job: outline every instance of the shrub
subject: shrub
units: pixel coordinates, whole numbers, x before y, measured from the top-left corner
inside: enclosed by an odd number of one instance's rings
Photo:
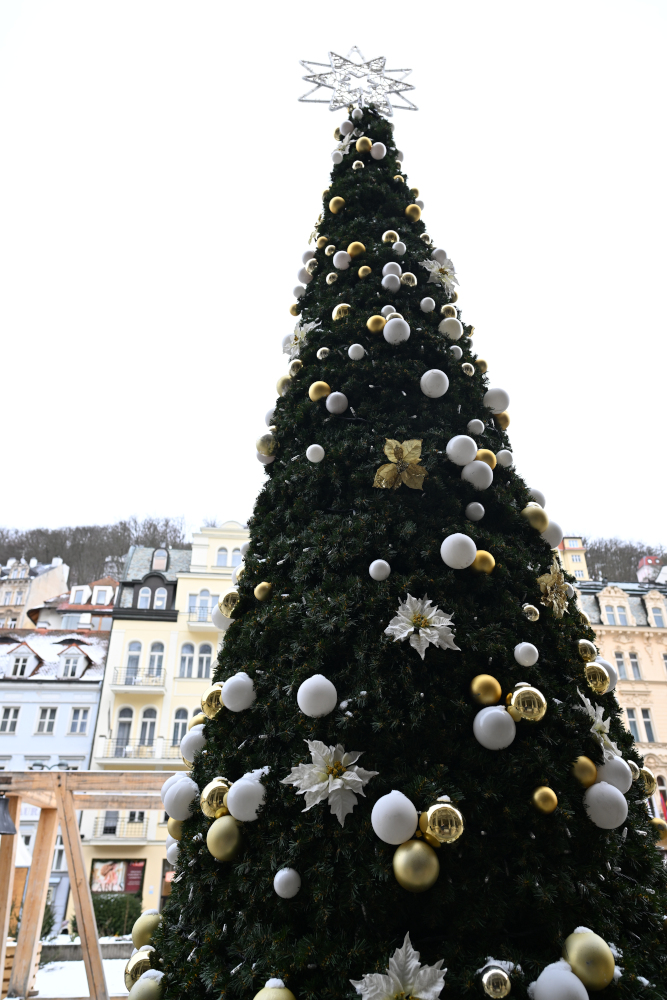
[[[98,936],[118,936],[130,933],[134,923],[141,913],[141,895],[126,893],[93,893],[92,898],[98,933]],[[71,932],[74,937],[78,933],[75,915],[71,921]]]

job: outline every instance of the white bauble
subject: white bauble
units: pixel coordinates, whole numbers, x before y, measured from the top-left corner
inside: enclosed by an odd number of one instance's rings
[[[188,776],[182,772],[178,772],[174,774],[164,782],[161,788],[160,795],[162,802],[164,803],[165,796],[168,789],[174,784],[181,780],[183,778]]]
[[[305,265],[311,259],[315,257],[315,252],[312,250],[305,250],[302,255],[302,263]]]
[[[383,317],[387,318],[388,315],[396,311],[395,306],[388,304],[383,306],[380,312]]]
[[[541,533],[541,537],[549,544],[552,549],[557,549],[563,538],[563,530],[557,522],[550,520],[548,527]]]
[[[458,345],[454,345],[449,348],[450,352],[456,360],[460,360],[462,356],[462,349]]]
[[[240,822],[250,822],[257,819],[259,809],[264,801],[266,789],[258,780],[245,775],[233,784],[227,795],[227,804],[229,811],[233,818]]]
[[[421,300],[420,305],[421,310],[426,313],[430,313],[434,311],[435,307],[435,301],[430,297],[426,297]]]
[[[522,666],[532,666],[537,663],[539,656],[539,651],[533,644],[526,642],[520,642],[514,648],[514,658],[517,663]]]
[[[502,449],[496,455],[497,462],[501,467],[509,468],[513,466],[514,462],[513,454],[510,450]]]
[[[421,390],[427,397],[434,398],[438,398],[444,395],[447,391],[449,387],[449,380],[447,376],[443,371],[436,369],[431,369],[424,373],[420,380],[420,386]]]
[[[571,584],[567,583],[569,584],[566,584],[566,591],[568,599],[570,599],[574,596],[575,592],[575,591]]]
[[[259,462],[264,465],[269,465],[275,460],[276,456],[274,455],[264,455],[256,451],[256,457]]]
[[[442,543],[440,551],[441,557],[447,566],[456,569],[463,569],[469,567],[474,561],[477,551],[475,543],[468,535],[461,533],[453,533],[445,538]]]
[[[231,625],[232,619],[222,613],[217,603],[216,603],[211,611],[211,620],[213,624],[218,630],[225,631]]]
[[[533,985],[532,994],[533,1000],[589,1000],[589,994],[583,983],[573,972],[569,964],[565,960],[561,960],[546,967]]]
[[[467,505],[465,509],[465,517],[474,522],[480,520],[484,517],[485,511],[483,505],[477,502],[472,502]]]
[[[193,800],[199,793],[199,788],[191,778],[184,776],[182,779],[170,787],[167,791],[164,800],[165,810],[170,817],[177,820],[184,820],[188,818],[192,815],[191,805]]]
[[[546,506],[546,501],[545,496],[542,492],[537,489],[531,488],[529,491],[531,498],[543,508],[547,507]]]
[[[183,737],[180,742],[180,751],[183,758],[189,763],[193,763],[196,753],[200,752],[206,744],[206,738],[204,735],[204,724],[199,724],[191,728]]]
[[[479,490],[487,489],[493,481],[493,470],[484,462],[480,460],[474,460],[463,467],[461,474],[461,478],[469,483]]]
[[[306,285],[310,283],[313,279],[313,275],[310,274],[305,268],[301,268],[297,275],[298,280],[302,285]]]
[[[397,292],[400,288],[401,284],[400,279],[396,274],[387,274],[382,279],[382,287],[386,290],[392,292]]]
[[[325,455],[325,451],[320,444],[311,444],[306,451],[306,456],[307,460],[313,463],[318,463],[322,461]]]
[[[385,325],[383,329],[383,335],[386,341],[393,345],[403,342],[409,339],[410,335],[410,325],[403,319],[394,318],[389,320]],[[391,278],[396,276],[387,276]]]
[[[418,822],[417,810],[411,800],[398,790],[393,790],[378,799],[373,807],[371,815],[371,822],[375,833],[383,842],[393,845],[399,845],[411,839],[417,828]]]
[[[293,288],[293,294],[295,298],[299,298],[304,295],[306,290],[304,285],[298,285]],[[292,338],[290,335],[290,341]]]
[[[339,130],[342,135],[346,135],[354,130],[354,124],[348,120],[344,120],[339,127]]]
[[[395,254],[399,256],[403,256],[406,252],[407,247],[405,243],[401,241],[397,241],[392,245],[392,249]]]
[[[396,158],[399,162],[403,162],[404,156],[403,152],[397,149],[395,154]]]
[[[168,833],[167,832],[165,844],[166,848],[168,848],[174,843],[179,843],[179,841]]]
[[[292,898],[299,892],[301,885],[301,878],[298,872],[291,868],[285,868],[278,871],[274,878],[273,884],[274,890],[279,897],[287,899]]]
[[[365,355],[365,350],[363,346],[359,344],[352,344],[348,349],[348,354],[349,358],[356,361],[362,359]]]
[[[478,449],[477,443],[470,437],[466,435],[456,435],[447,442],[446,449],[446,454],[450,461],[459,466],[464,466],[475,460]]]
[[[237,566],[233,568],[231,576],[231,581],[233,586],[237,586],[238,582],[238,575],[240,570],[245,568],[243,562]]]
[[[377,559],[372,562],[369,567],[369,574],[374,581],[382,581],[388,578],[391,572],[391,568],[388,562],[381,559]]]
[[[333,266],[340,270],[345,270],[349,268],[352,259],[350,254],[345,251],[338,251],[333,256]]]
[[[437,248],[431,251],[431,258],[441,264],[444,264],[447,259],[447,252],[443,249]]]
[[[352,112],[352,118],[356,121],[360,120],[363,116],[363,112],[361,108],[355,108]]]
[[[179,842],[175,842],[168,846],[166,850],[166,855],[167,859],[170,864],[175,865],[177,861],[180,850],[180,846]]]
[[[415,203],[420,209],[424,210],[424,204],[423,200],[419,199],[417,199],[416,201],[415,199]]]
[[[496,414],[506,411],[510,402],[510,398],[508,394],[505,390],[498,388],[491,388],[484,394],[484,405],[488,407],[492,413]]]
[[[610,684],[605,693],[610,693],[615,689],[619,678],[617,668],[608,661],[599,656],[596,657],[596,662],[601,664],[608,672],[610,679]],[[573,595],[568,595],[568,597]]]
[[[469,421],[467,425],[467,429],[470,434],[479,434],[483,433],[485,427],[484,422],[476,418]]]
[[[489,706],[476,714],[473,724],[473,734],[479,743],[486,748],[492,750],[504,749],[512,743],[516,734],[516,726],[513,718],[503,706]]]
[[[624,794],[630,790],[633,781],[631,769],[622,757],[614,756],[601,765],[597,765],[597,774],[596,783],[603,781],[613,786]]]
[[[376,160],[380,160],[384,158],[386,154],[386,147],[382,142],[377,142],[372,145],[370,153],[372,158]]]
[[[249,541],[245,541],[241,546],[241,554],[244,558],[250,547],[250,543]]]
[[[326,407],[329,412],[335,414],[342,414],[348,407],[348,400],[344,393],[338,392],[331,392],[326,398]]]
[[[447,317],[441,321],[438,327],[439,332],[444,335],[449,339],[456,341],[463,335],[463,327],[460,321],[454,317]]]
[[[246,672],[238,672],[223,683],[221,697],[224,706],[232,712],[239,712],[247,709],[255,702],[256,696],[253,681]]]
[[[275,410],[275,406],[265,413],[265,424],[270,427],[274,422]],[[289,339],[291,340],[291,336]]]
[[[328,715],[335,709],[337,702],[337,692],[333,683],[322,674],[315,674],[300,685],[297,692],[297,702],[303,714],[311,718],[318,718]]]
[[[398,263],[394,262],[389,262],[384,265],[382,272],[382,275],[385,276],[389,274],[395,275],[400,277],[402,273],[402,268]]]
[[[338,164],[342,163],[343,159],[343,153],[338,150],[336,150],[331,153],[331,158],[334,164],[338,165]]]
[[[627,802],[623,794],[619,789],[605,781],[591,785],[586,791],[583,799],[585,808],[590,820],[598,827],[602,829],[615,829],[625,822],[628,812]]]

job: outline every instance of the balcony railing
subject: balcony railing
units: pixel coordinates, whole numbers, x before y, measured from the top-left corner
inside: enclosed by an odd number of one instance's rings
[[[97,817],[94,822],[93,835],[94,838],[105,838],[114,839],[118,838],[135,839],[145,839],[147,835],[148,820],[146,819],[131,822],[125,819],[112,820],[106,817]]]
[[[128,667],[116,668],[115,667],[112,684],[122,686],[153,686],[155,687],[164,686],[166,682],[166,677],[165,673],[162,669],[156,670],[142,671],[136,668]]]
[[[163,744],[162,753],[163,758],[174,759],[180,760],[182,756],[180,748],[180,743],[174,744],[165,740]]]
[[[140,759],[155,758],[157,754],[158,739],[154,739],[145,741],[112,738],[105,741],[104,754],[104,758],[135,759]]]
[[[188,622],[211,623],[211,610],[207,607],[201,607],[199,608],[191,608],[188,613]]]

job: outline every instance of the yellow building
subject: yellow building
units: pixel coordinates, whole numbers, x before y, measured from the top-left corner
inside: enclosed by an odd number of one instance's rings
[[[589,575],[586,562],[585,551],[581,537],[575,536],[564,536],[559,546],[560,557],[564,570],[574,576],[577,581],[585,580],[589,580]]]
[[[192,550],[133,547],[126,558],[116,602],[91,764],[91,769],[183,770],[179,744],[191,718],[200,711],[200,696],[210,682],[222,635],[211,622],[211,609],[232,586],[232,573],[242,560],[241,550],[249,536],[245,527],[231,520],[218,528],[205,528],[193,536]],[[166,859],[166,819],[163,812],[135,811],[120,815],[115,811],[84,814],[81,830],[93,890],[142,891],[143,908],[159,908],[168,891],[171,868]]]

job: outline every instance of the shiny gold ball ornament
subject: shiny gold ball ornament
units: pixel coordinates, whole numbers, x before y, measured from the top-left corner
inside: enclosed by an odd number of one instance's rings
[[[476,366],[482,374],[486,373],[488,369],[488,365],[485,359],[478,358],[474,361]]]
[[[555,811],[558,805],[558,800],[554,791],[549,786],[540,786],[533,791],[532,798],[532,802],[537,810],[545,814],[550,814]]]
[[[224,815],[214,821],[208,829],[206,840],[208,851],[219,861],[230,861],[235,857],[241,847],[241,832],[235,819],[230,815]]]
[[[285,395],[291,383],[291,379],[289,375],[285,375],[278,379],[276,386],[276,390],[281,397]]]
[[[548,516],[542,507],[532,501],[526,507],[521,510],[521,516],[527,520],[531,527],[540,532],[544,531],[548,527],[549,521]]]
[[[426,815],[426,831],[440,843],[452,843],[458,839],[464,831],[464,822],[462,814],[444,797],[438,799],[436,803],[428,808]]]
[[[148,910],[141,914],[132,927],[132,939],[134,947],[139,949],[143,946],[151,944],[152,937],[160,924],[162,919],[161,915],[153,910]]]
[[[305,269],[308,274],[313,275],[317,270],[319,266],[319,263],[316,258],[310,258],[305,265]]]
[[[335,272],[330,272],[326,277],[326,281],[327,285],[331,285],[338,280],[338,274]]]
[[[324,249],[327,245],[329,238],[325,235],[321,235],[317,240],[316,245],[317,249]]]
[[[511,990],[511,983],[509,974],[503,969],[499,967],[491,967],[484,970],[482,977],[482,986],[486,995],[497,1000],[507,997]]]
[[[421,208],[415,204],[411,204],[406,207],[405,212],[406,217],[411,221],[414,222],[418,221],[421,217]]]
[[[633,782],[638,780],[641,774],[640,769],[636,763],[632,760],[627,760],[626,762],[630,768]]]
[[[383,315],[372,315],[366,322],[366,326],[371,333],[380,333],[383,329],[387,321]]]
[[[474,571],[490,574],[494,569],[496,564],[495,559],[491,553],[485,550],[478,549],[474,560],[470,567]]]
[[[298,358],[293,360],[290,364],[288,368],[288,373],[290,377],[294,377],[303,367],[303,362]]]
[[[324,252],[326,256],[332,256],[336,251],[336,247],[333,245],[327,245]]]
[[[469,363],[464,363],[461,367],[463,373],[469,376],[471,376],[474,374],[475,370],[473,365]]]
[[[355,160],[352,165],[352,169],[356,171],[357,170],[363,169],[365,168],[365,164],[360,160]]]
[[[174,819],[173,817],[169,817],[167,821],[167,833],[176,840],[181,840],[183,833],[183,821]],[[202,714],[202,718],[206,719]]]
[[[417,284],[417,279],[413,272],[404,272],[400,278],[401,284],[402,284],[408,287],[415,287]]]
[[[530,621],[536,621],[539,619],[540,615],[538,608],[533,605],[529,604],[525,604],[521,607],[526,618]]]
[[[591,931],[570,934],[566,939],[563,948],[563,957],[570,965],[575,974],[590,991],[600,991],[610,984],[613,978],[615,966],[615,960],[610,948],[603,938]]]
[[[295,316],[299,315],[298,309],[298,305],[294,302],[290,307],[290,314],[291,316]]]
[[[341,131],[340,133],[340,128],[337,126],[334,131],[333,136],[336,141],[340,141],[342,138]]]
[[[396,231],[388,230],[383,233],[382,238],[383,243],[396,243],[399,239],[399,235]]]
[[[366,252],[366,248],[364,244],[358,241],[354,241],[348,245],[347,249],[347,253],[353,258],[357,257]]]
[[[203,714],[209,719],[215,718],[224,706],[222,700],[221,695],[222,683],[217,683],[206,689],[201,698],[201,706]]]
[[[313,401],[317,401],[328,396],[332,392],[330,387],[325,381],[317,381],[312,383],[308,391],[309,398]]]
[[[316,354],[317,360],[324,360],[330,355],[330,350],[327,346],[323,346],[317,350]]]
[[[522,720],[534,722],[539,721],[543,718],[547,710],[547,701],[544,695],[535,687],[528,685],[521,685],[516,688],[512,695],[510,704],[514,710]]]
[[[503,412],[494,415],[494,420],[497,426],[501,430],[506,430],[510,423],[510,417],[507,411],[501,411]]]
[[[440,867],[437,855],[433,847],[421,840],[410,840],[400,845],[395,852],[393,858],[393,869],[397,882],[406,890],[415,893],[425,892],[435,884],[439,875]]]
[[[294,994],[287,988],[283,985],[282,987],[272,987],[266,986],[259,991],[252,1000],[296,1000]]]
[[[393,180],[401,183],[405,183],[405,180],[403,176],[399,174],[398,174],[393,177]]]
[[[598,655],[598,651],[594,643],[586,639],[580,639],[577,644],[578,652],[580,659],[587,663],[595,661],[595,660]]]
[[[217,776],[205,786],[200,795],[200,807],[205,816],[209,818],[215,818],[219,815],[224,815],[228,812],[227,808],[224,804],[224,797],[231,787],[231,783],[225,777]],[[225,812],[219,812],[222,808]]]
[[[126,990],[130,991],[142,974],[152,968],[150,954],[156,950],[152,945],[144,945],[131,956],[126,965],[124,971],[124,979]]]
[[[277,440],[272,433],[266,433],[256,440],[256,450],[261,454],[267,456],[274,454],[278,446]]]
[[[234,610],[239,601],[239,593],[235,590],[230,590],[219,600],[218,607],[222,614],[231,619]]]
[[[580,755],[575,761],[572,767],[572,772],[575,778],[586,788],[590,787],[596,782],[597,776],[597,768],[594,762],[588,757],[584,755]]]
[[[496,455],[491,450],[482,448],[484,449],[478,449],[476,456],[475,455],[476,460],[484,462],[493,470],[496,466],[497,462]]]
[[[645,767],[640,769],[640,778],[643,784],[645,792],[648,797],[652,796],[657,791],[657,779],[651,770]]]
[[[481,674],[474,677],[471,683],[470,688],[473,697],[478,704],[485,706],[493,705],[498,703],[502,695],[501,685],[496,678],[488,674]]]
[[[257,600],[264,601],[270,597],[272,590],[272,583],[264,581],[258,584],[254,589],[254,595]]]
[[[655,817],[650,820],[650,826],[658,833],[657,845],[664,848],[667,848],[667,822],[663,819],[659,817]]]
[[[356,142],[355,147],[357,152],[362,153],[366,153],[370,152],[373,144],[371,139],[367,136],[361,136]]]
[[[364,265],[358,269],[358,276],[361,280],[367,277],[372,273],[372,269],[366,265]]]
[[[338,303],[332,311],[332,320],[337,321],[345,318],[349,315],[351,307],[348,303]]]
[[[443,316],[447,318],[457,318],[457,309],[452,304],[447,304],[442,306],[440,311]]]
[[[432,242],[430,235],[426,233],[422,233],[419,238],[422,241],[428,245]]]
[[[337,214],[344,208],[345,204],[345,200],[339,196],[335,196],[330,200],[329,205],[329,209],[333,214]]]
[[[192,717],[187,726],[188,731],[197,725],[205,724],[206,720],[206,716],[202,713],[198,713]]]
[[[588,685],[595,693],[601,695],[607,692],[610,684],[610,677],[608,672],[604,666],[598,662],[588,662],[585,666],[585,674]]]
[[[415,187],[413,187],[409,189],[410,196],[416,199],[419,197],[419,189]]]

